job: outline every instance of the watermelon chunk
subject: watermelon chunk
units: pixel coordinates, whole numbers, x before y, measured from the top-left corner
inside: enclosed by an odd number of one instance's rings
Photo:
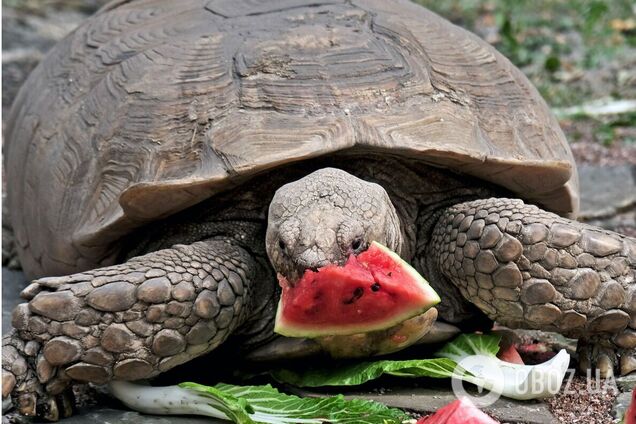
[[[624,424],[636,424],[636,389],[635,387],[632,391],[632,395],[630,404],[625,414],[624,419]]]
[[[433,415],[419,419],[416,424],[496,424],[498,423],[480,410],[467,398],[462,398],[452,402],[436,411]]]
[[[299,281],[292,285],[284,277],[279,277],[282,293],[278,307],[274,331],[285,336],[311,338],[334,335],[348,335],[386,329],[424,312],[439,302],[440,298],[422,276],[395,253],[377,242],[373,242],[368,250],[356,256],[352,255],[344,266],[328,265],[315,271],[307,270]]]

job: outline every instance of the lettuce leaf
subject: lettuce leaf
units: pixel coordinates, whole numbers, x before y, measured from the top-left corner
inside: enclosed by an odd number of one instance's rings
[[[274,424],[319,424],[327,422],[337,424],[400,424],[409,418],[400,409],[390,408],[377,402],[361,400],[345,400],[342,395],[326,398],[302,398],[282,393],[270,385],[258,386],[239,386],[220,383],[212,387],[191,383],[182,383],[177,386],[152,387],[120,381],[112,381],[110,385],[111,392],[127,406],[138,411],[153,414],[189,414],[204,415],[229,420],[239,424],[269,423]]]
[[[384,374],[403,377],[456,378],[473,384],[504,396],[520,400],[542,398],[556,394],[560,388],[566,373],[570,358],[568,354],[563,350],[550,360],[544,363],[532,366],[505,362],[496,357],[499,347],[500,337],[495,335],[462,334],[434,354],[442,358],[399,361],[384,360],[332,367],[324,367],[299,370],[285,369],[278,369],[269,372],[277,381],[303,387],[338,386],[358,385],[377,378]]]

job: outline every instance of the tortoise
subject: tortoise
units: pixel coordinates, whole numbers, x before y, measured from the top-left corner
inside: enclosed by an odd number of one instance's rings
[[[420,6],[405,1],[361,0],[186,0],[120,0],[109,3],[56,46],[36,68],[14,101],[6,130],[7,193],[19,257],[26,275],[35,280],[21,294],[28,301],[16,307],[11,318],[14,330],[3,339],[3,398],[12,395],[22,413],[56,419],[68,410],[57,404],[72,381],[104,383],[112,379],[134,380],[152,377],[215,349],[227,340],[247,352],[273,339],[273,317],[279,293],[276,273],[291,279],[305,270],[343,261],[375,240],[388,246],[417,268],[440,294],[439,320],[464,328],[491,319],[507,326],[556,331],[578,339],[581,368],[597,367],[605,375],[636,370],[636,239],[574,221],[578,206],[578,181],[574,159],[557,121],[534,87],[517,68],[484,41]]]

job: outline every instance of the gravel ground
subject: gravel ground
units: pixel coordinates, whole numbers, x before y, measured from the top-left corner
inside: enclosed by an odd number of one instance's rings
[[[575,424],[575,423],[588,424],[607,424],[613,421],[610,413],[613,403],[617,396],[618,392],[615,386],[609,383],[601,381],[597,386],[595,382],[584,377],[577,376],[573,378],[570,383],[563,386],[561,392],[557,395],[551,398],[546,399],[546,403],[548,404],[551,411],[560,423]]]

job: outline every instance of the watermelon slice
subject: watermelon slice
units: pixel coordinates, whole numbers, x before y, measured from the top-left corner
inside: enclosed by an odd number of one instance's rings
[[[496,424],[498,423],[480,410],[467,398],[462,398],[452,402],[436,411],[433,415],[419,419],[416,424]]]
[[[284,278],[279,276],[282,292],[276,316],[275,332],[286,336],[311,338],[334,335],[348,335],[386,329],[424,312],[439,302],[440,298],[425,280],[407,263],[391,250],[374,241],[368,250],[356,256],[352,255],[344,266],[329,265],[321,268],[317,271],[307,270],[299,281],[292,285]]]
[[[625,414],[624,419],[624,424],[636,424],[636,388],[634,388],[632,392],[632,395],[630,404]]]

